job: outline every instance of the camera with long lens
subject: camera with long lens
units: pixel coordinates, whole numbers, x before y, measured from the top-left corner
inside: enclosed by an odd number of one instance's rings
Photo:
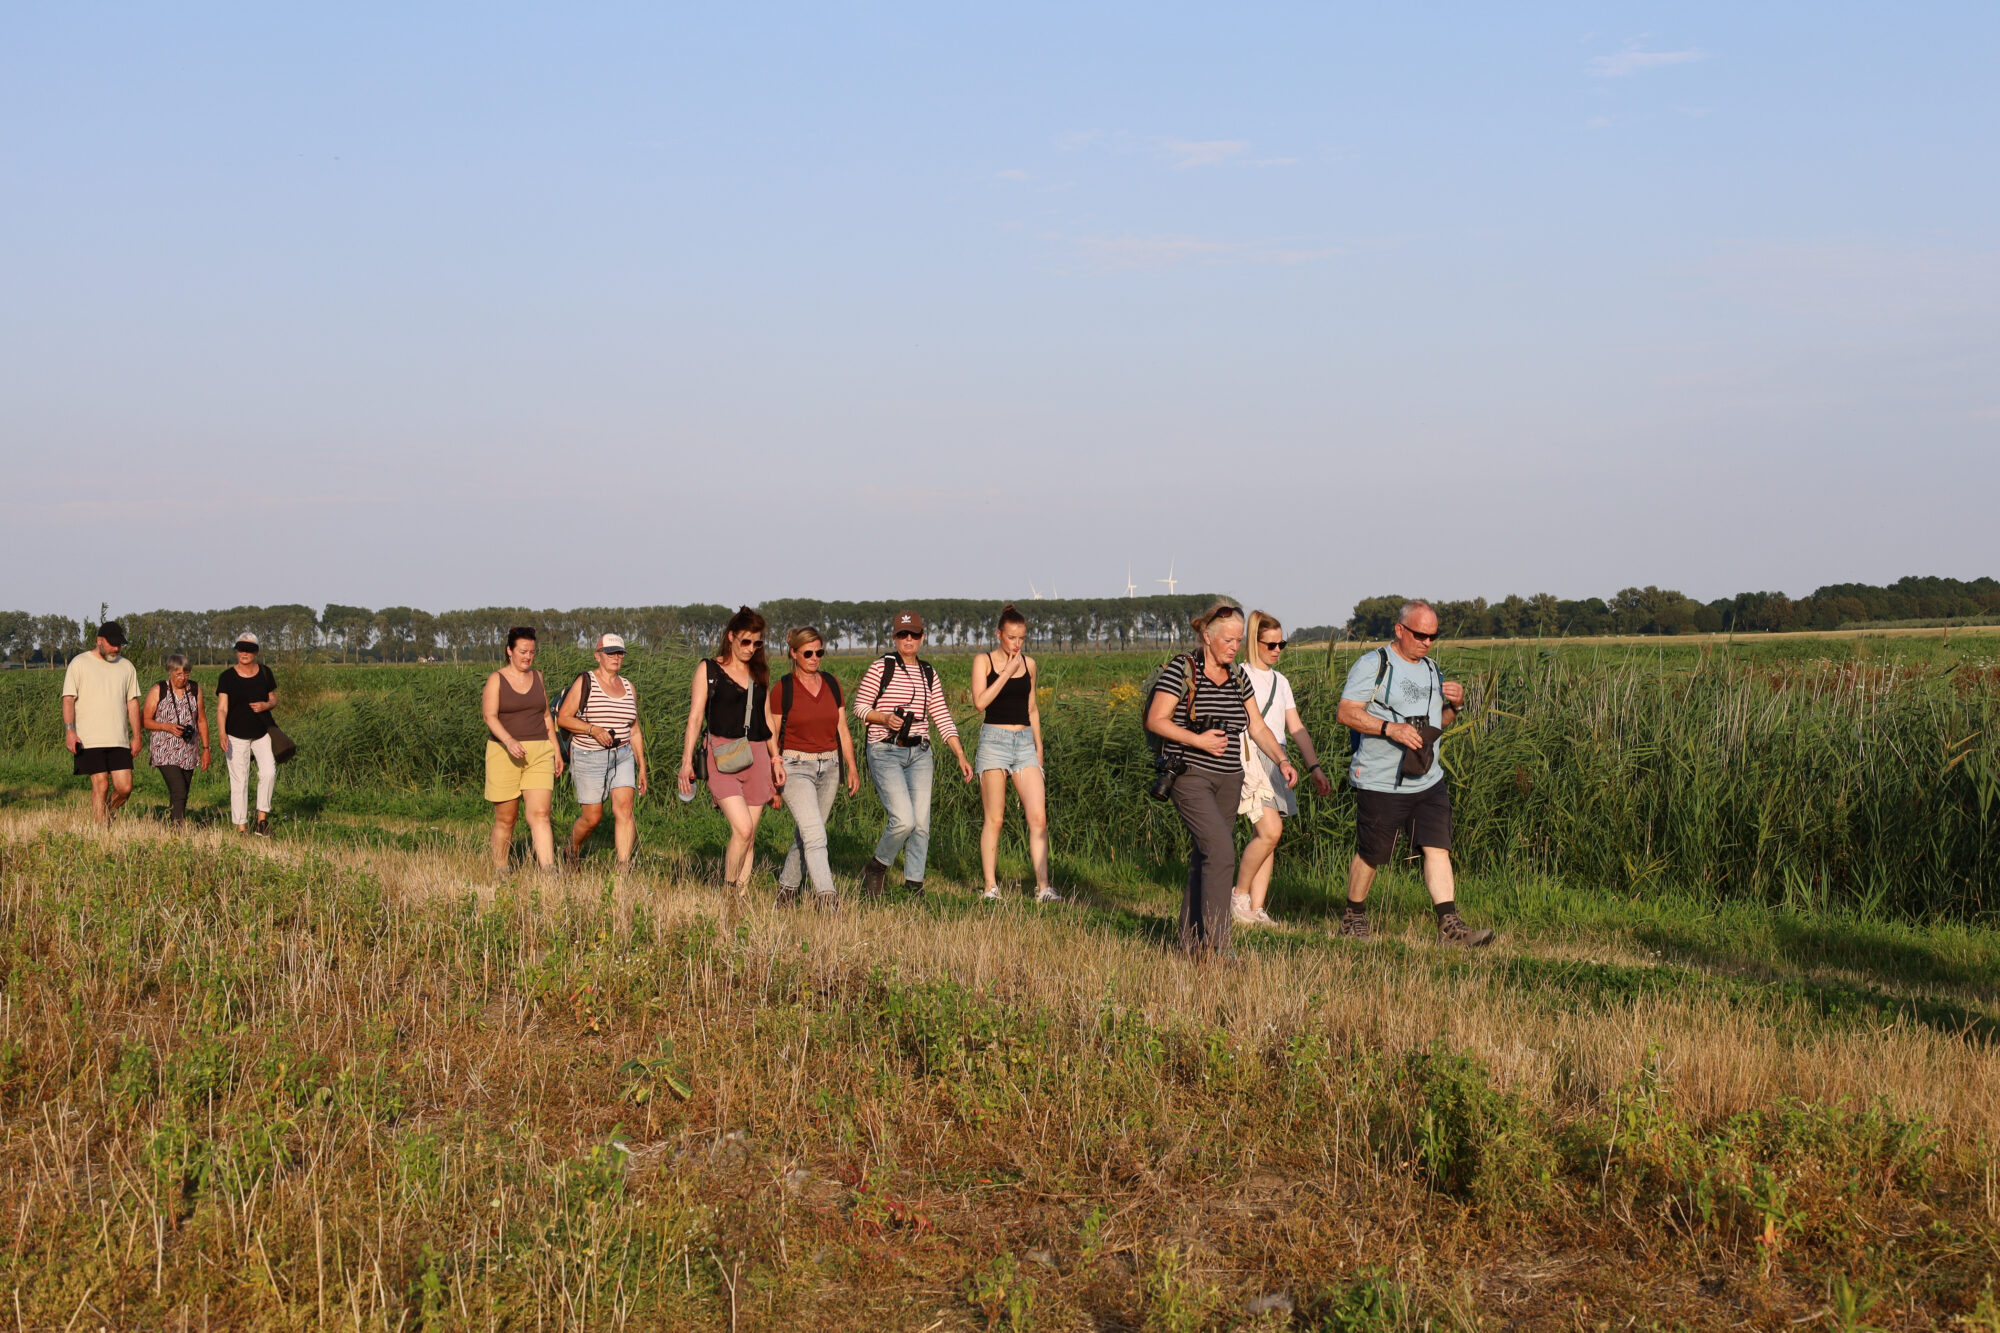
[[[1162,754],[1155,762],[1156,776],[1147,793],[1154,799],[1166,801],[1170,798],[1176,779],[1188,769],[1184,757]]]

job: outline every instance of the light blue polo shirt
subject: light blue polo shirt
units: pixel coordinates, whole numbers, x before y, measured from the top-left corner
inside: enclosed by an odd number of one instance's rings
[[[1387,722],[1412,722],[1422,718],[1441,728],[1444,706],[1442,671],[1430,657],[1414,664],[1405,659],[1391,646],[1385,646],[1387,669],[1377,687],[1377,673],[1384,661],[1380,652],[1363,653],[1350,668],[1341,696],[1343,700],[1368,701],[1368,713]],[[1419,777],[1398,778],[1405,750],[1382,737],[1349,733],[1359,739],[1348,768],[1350,781],[1355,788],[1371,791],[1412,793],[1425,791],[1444,778],[1440,757],[1434,757],[1430,771]]]

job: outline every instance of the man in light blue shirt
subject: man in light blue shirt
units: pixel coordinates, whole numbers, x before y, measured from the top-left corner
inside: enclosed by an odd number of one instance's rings
[[[1371,934],[1364,904],[1379,867],[1391,860],[1398,832],[1407,831],[1411,844],[1422,851],[1424,879],[1437,917],[1439,943],[1471,948],[1491,943],[1494,931],[1470,929],[1457,911],[1451,858],[1451,812],[1448,788],[1435,739],[1462,715],[1466,702],[1462,684],[1447,680],[1429,655],[1440,625],[1430,603],[1414,599],[1401,607],[1390,644],[1357,658],[1346,679],[1337,716],[1357,736],[1348,776],[1357,801],[1357,848],[1349,869],[1347,900],[1339,935],[1365,939]]]

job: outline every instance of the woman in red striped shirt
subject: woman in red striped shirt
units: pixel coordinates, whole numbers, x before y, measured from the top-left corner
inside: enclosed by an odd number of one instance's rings
[[[871,665],[856,690],[853,712],[867,724],[866,751],[870,775],[884,804],[888,822],[862,878],[864,895],[878,898],[885,889],[887,873],[900,850],[904,858],[904,889],[921,895],[928,847],[933,773],[930,733],[932,727],[955,754],[964,782],[973,781],[973,769],[966,756],[935,669],[918,656],[926,628],[922,616],[910,609],[897,614],[892,627],[896,651]]]

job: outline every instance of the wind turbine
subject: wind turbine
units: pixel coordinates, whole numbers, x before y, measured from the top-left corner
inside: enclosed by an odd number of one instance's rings
[[[1030,583],[1031,588],[1032,600],[1042,600],[1042,596],[1031,580]]]
[[[1168,586],[1170,596],[1174,595],[1178,580],[1173,575],[1175,565],[1177,558],[1170,560],[1170,571],[1167,577],[1155,580]]]
[[[1128,560],[1128,579],[1125,588],[1125,596],[1129,598],[1136,595],[1137,589],[1136,584],[1133,582],[1131,566]]]

